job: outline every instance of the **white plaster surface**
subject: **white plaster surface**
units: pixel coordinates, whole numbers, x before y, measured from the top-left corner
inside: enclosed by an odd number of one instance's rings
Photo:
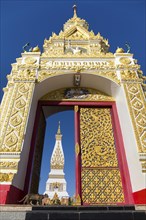
[[[132,187],[133,192],[138,191],[142,189],[146,188],[146,178],[145,174],[142,173],[141,162],[140,164],[137,146],[135,136],[129,111],[125,94],[123,86],[121,86],[118,93],[116,95],[116,103],[118,114],[119,119],[122,133],[127,161],[130,175]]]
[[[141,171],[141,167],[138,156],[136,143],[132,125],[124,92],[123,88],[114,82],[104,77],[93,74],[89,74],[85,72],[86,73],[82,73],[81,83],[81,87],[86,87],[93,88],[112,96],[116,99],[116,103],[122,132],[127,159],[130,175],[132,186],[133,192],[146,188],[145,175]],[[14,179],[13,184],[14,185],[23,190],[24,185],[24,181],[27,167],[23,164],[27,164],[30,146],[32,130],[33,128],[36,110],[38,100],[48,92],[62,88],[69,87],[73,87],[73,73],[69,72],[62,75],[51,77],[43,81],[42,83],[36,84],[32,101],[27,127],[23,149],[21,155],[21,161],[19,164],[19,169],[17,174]]]

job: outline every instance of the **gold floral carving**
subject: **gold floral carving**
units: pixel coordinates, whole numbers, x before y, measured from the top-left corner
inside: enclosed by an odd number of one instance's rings
[[[56,149],[55,148],[55,153],[54,151],[51,159],[51,169],[63,169],[64,167],[64,157],[60,149],[59,142],[58,145]]]
[[[55,174],[57,175],[52,174],[54,175],[49,175],[49,179],[50,178],[62,179],[64,176],[65,175],[59,175]]]
[[[29,56],[31,57],[26,57],[24,61],[26,64],[33,64],[37,62],[37,59],[33,57]]]
[[[46,79],[53,76],[59,75],[61,74],[56,72],[58,71],[52,71],[48,70],[50,71],[44,70],[40,71],[39,70],[39,75],[37,81],[40,82],[41,82]]]
[[[82,167],[98,167],[96,166],[105,167],[117,167],[118,165],[117,158],[114,141],[110,111],[110,108],[81,108],[80,111],[80,123],[81,131],[80,135],[81,139],[81,147],[82,163]]]
[[[75,195],[75,200],[73,205],[78,205],[76,206],[81,205],[81,199],[79,193],[76,197]]]
[[[117,77],[117,75],[115,71],[95,71],[88,73],[92,75],[102,76],[113,81],[114,82],[118,84],[120,84],[120,80]],[[43,70],[39,72],[39,75],[37,81],[40,82],[50,77],[54,76],[63,75],[67,73],[68,72],[59,71],[59,70],[57,71]],[[78,67],[73,67],[72,70],[76,72],[82,71],[84,70]],[[84,74],[83,72],[82,74]]]
[[[5,142],[6,147],[10,148],[11,147],[15,145],[18,141],[18,137],[16,136],[14,132],[12,132],[6,137]]]
[[[11,97],[10,102],[7,110],[6,108],[1,111],[5,111],[5,115],[3,114],[2,114],[4,118],[5,116],[5,121],[3,120],[2,134],[1,139],[1,146],[0,151],[3,152],[21,152],[25,128],[25,127],[27,120],[30,102],[33,89],[34,85],[33,83],[15,83],[15,86],[11,95],[10,90],[8,92]]]
[[[78,112],[79,108],[77,105],[75,106],[74,107],[74,111],[77,112]]]
[[[146,151],[146,141],[145,143],[146,137],[146,104],[144,98],[143,92],[140,84],[124,84],[124,87],[127,99],[129,109],[133,125],[136,138],[137,142],[137,145],[139,153],[145,153]]]
[[[84,53],[78,54],[79,53],[74,54],[70,53],[64,54],[61,49],[61,51],[59,50],[57,50],[52,53],[51,51],[49,51],[47,53],[47,51],[42,54],[42,57],[57,58],[69,58],[67,57],[72,58],[114,58],[114,55],[111,53],[110,52],[106,53],[99,52],[93,51],[93,52],[88,54]]]
[[[131,60],[127,57],[122,57],[119,59],[120,63],[125,64],[127,65],[131,63]]]
[[[45,39],[43,47],[44,47],[44,52],[41,56],[52,57],[59,57],[57,56],[64,57],[68,57],[66,56],[75,57],[88,57],[90,56],[95,57],[100,55],[107,56],[110,54],[110,56],[113,56],[113,54],[109,53],[108,52],[109,47],[108,40],[103,38],[99,32],[96,36],[93,31],[88,31],[87,24],[86,22],[85,22],[81,19],[77,17],[76,20],[72,18],[64,25],[64,29],[63,31],[61,30],[59,34],[52,33],[52,35],[49,39],[49,40]]]
[[[111,80],[115,81],[116,83],[120,83],[119,79],[118,79],[116,71],[116,67],[113,59],[105,59],[98,61],[55,61],[50,60],[42,58],[41,60],[40,67],[38,74],[38,82],[40,82],[49,77],[50,77],[67,73],[64,71],[68,70],[67,71],[71,70],[72,71],[79,72],[79,71],[83,73],[86,70],[90,71],[89,73],[99,75],[110,79]],[[92,70],[94,71],[91,72],[91,69]]]
[[[0,162],[0,169],[17,169],[18,165],[18,160],[17,162],[11,161],[2,161],[4,162]]]
[[[78,143],[76,143],[75,148],[75,152],[77,156],[80,152],[80,147]]]
[[[131,65],[127,64],[117,64],[116,67],[117,69],[124,70],[135,70],[135,71],[140,69],[140,65],[136,64],[129,64]]]
[[[59,69],[64,70],[74,70],[75,68],[79,68],[85,70],[97,69],[100,70],[115,70],[115,66],[114,61],[113,59],[104,59],[101,61],[64,61],[66,60],[62,61],[63,60],[59,61],[45,60],[42,58],[41,60],[40,69],[45,70],[55,70]]]
[[[124,197],[121,180],[116,151],[111,118],[110,108],[80,108],[80,128],[81,150],[82,172],[81,171],[82,185],[82,199],[84,203],[94,204],[101,203],[119,203],[124,202]]]
[[[36,73],[35,70],[31,69],[28,69],[28,66],[26,69],[22,69],[17,73],[19,74],[14,77],[14,81],[34,81],[36,77]]]
[[[14,127],[19,125],[20,123],[21,125],[22,119],[18,114],[17,116],[17,114],[13,116],[10,120],[10,124],[14,126]]]
[[[125,71],[121,71],[121,78],[125,80],[125,79],[128,80],[132,80],[130,79],[134,80],[132,79],[138,79],[138,78],[137,74],[135,70],[123,70]]]
[[[114,101],[114,98],[104,93],[93,89],[79,88],[63,88],[49,93],[42,97],[41,100],[51,100],[49,101],[58,100],[68,100],[72,101],[76,100],[85,101]],[[85,94],[80,92],[82,92],[82,91],[83,90],[87,91],[89,92]],[[70,96],[70,92],[71,90],[71,94],[74,94]]]
[[[107,204],[111,203],[113,204],[122,203],[124,202],[124,198],[121,181],[120,173],[118,169],[103,169],[97,168],[99,169],[83,169],[81,174],[82,182],[82,199],[84,203],[91,204]]]
[[[59,182],[55,182],[51,184],[53,188],[59,188],[62,184]]]
[[[26,63],[28,64],[25,63],[23,64],[19,64],[18,66],[19,70],[22,69],[28,69],[29,68],[34,70],[38,68],[39,68],[39,64],[35,63],[34,64],[30,64]]]
[[[145,161],[141,161],[142,167],[142,172],[145,173],[146,173],[146,159]]]
[[[0,182],[11,182],[13,178],[14,174],[15,173],[0,173]]]

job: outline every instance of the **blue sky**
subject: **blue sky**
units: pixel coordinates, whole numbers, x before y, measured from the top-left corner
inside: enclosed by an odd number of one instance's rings
[[[125,43],[128,42],[131,47],[131,52],[134,56],[144,73],[146,73],[145,60],[146,62],[146,22],[145,24],[146,16],[146,0],[116,0],[86,1],[78,0],[74,1],[70,0],[58,1],[40,0],[36,1],[34,0],[26,1],[18,0],[19,1],[11,0],[0,0],[1,12],[0,58],[0,69],[1,91],[0,100],[3,94],[2,88],[5,87],[7,82],[6,75],[10,73],[11,69],[11,63],[15,62],[17,58],[21,56],[23,46],[28,42],[30,43],[32,47],[38,45],[42,49],[44,39],[47,38],[54,32],[58,34],[63,27],[63,25],[73,14],[72,5],[77,4],[77,12],[78,16],[86,20],[89,24],[89,28],[96,33],[100,32],[103,37],[109,39],[110,49],[111,52],[115,52],[117,46],[122,47],[126,50]],[[48,120],[48,126],[47,124],[44,152],[44,161],[48,162],[44,164],[41,175],[40,180],[41,185],[40,192],[43,192],[49,171],[49,162],[55,140],[55,136],[59,119],[61,122],[61,128],[63,135],[63,145],[65,153],[66,161],[69,166],[66,165],[65,170],[68,183],[68,190],[71,196],[74,192],[74,167],[74,162],[73,123],[73,112],[69,111],[70,112],[61,113],[51,116]],[[66,123],[70,120],[70,123]]]

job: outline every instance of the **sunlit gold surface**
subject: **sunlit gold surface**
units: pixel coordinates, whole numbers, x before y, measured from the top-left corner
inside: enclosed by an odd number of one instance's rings
[[[51,169],[63,169],[64,167],[64,157],[60,149],[59,142],[58,145],[54,153],[53,152],[53,157],[51,159]]]
[[[81,94],[80,91],[83,91],[81,90],[86,88],[64,88],[49,93],[42,97],[41,100],[64,100],[73,101],[77,100],[84,101],[114,101],[114,98],[100,91],[92,89],[87,89],[89,93],[87,94]],[[66,91],[69,90],[67,89],[71,89],[70,90],[73,94],[72,96],[68,96]],[[78,107],[75,107],[75,112],[77,108]]]
[[[82,182],[82,198],[84,203],[90,203],[94,204],[99,203],[111,203],[124,202],[124,198],[119,168],[118,169],[118,164],[115,146],[111,118],[110,108],[80,108],[80,128],[81,148],[81,152],[82,170],[81,174]]]

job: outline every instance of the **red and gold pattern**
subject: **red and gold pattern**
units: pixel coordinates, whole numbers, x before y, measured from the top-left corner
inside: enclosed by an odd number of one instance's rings
[[[80,130],[81,144],[81,153],[82,169],[81,173],[82,189],[82,197],[83,203],[95,204],[98,203],[124,203],[124,197],[121,179],[120,172],[118,166],[117,156],[115,146],[112,125],[111,117],[110,108],[80,108],[80,126],[81,132]]]

